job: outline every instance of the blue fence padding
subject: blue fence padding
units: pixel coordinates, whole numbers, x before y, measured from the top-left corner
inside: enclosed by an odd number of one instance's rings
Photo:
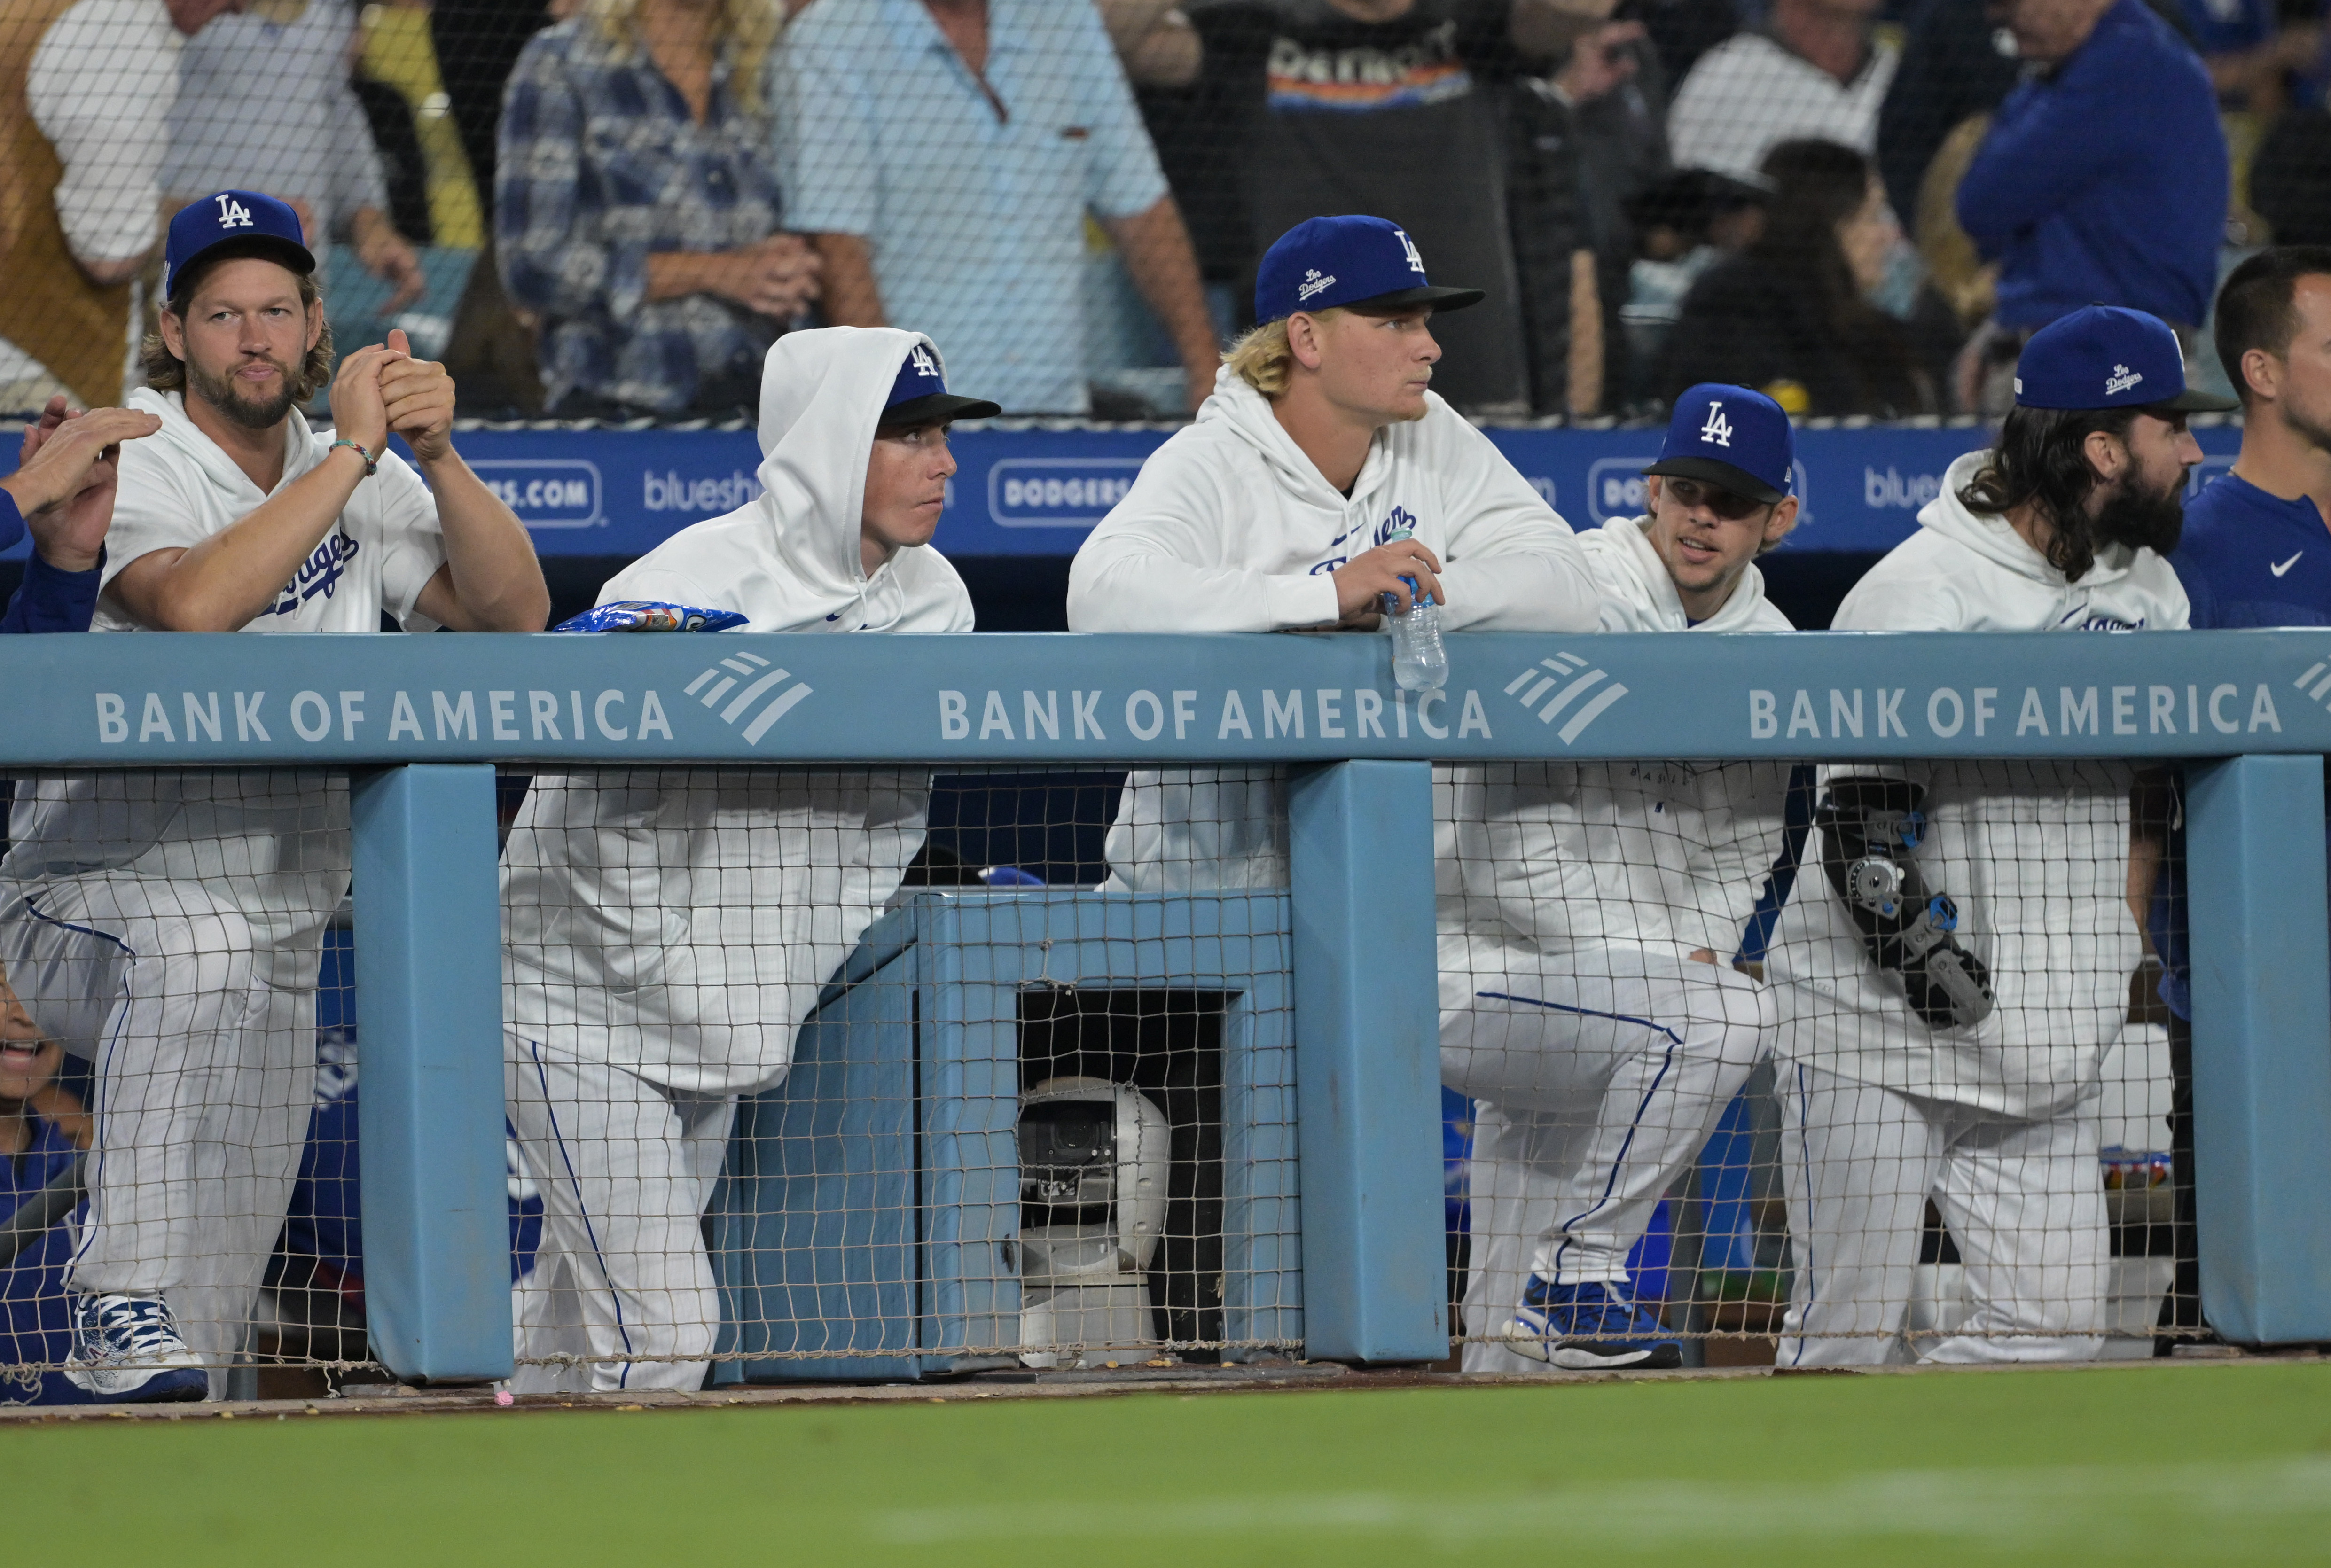
[[[948,638],[750,635],[175,636],[164,657],[154,637],[0,638],[0,690],[24,695],[0,729],[0,765],[306,765],[522,760],[579,765],[928,762],[956,774],[992,763],[1142,766],[1202,763],[1633,758],[2196,757],[2331,751],[2331,631],[2302,630],[2148,636],[1929,633],[1642,635],[1464,634],[1449,637],[1450,686],[1419,698],[1394,687],[1386,636],[967,634]]]
[[[587,429],[462,429],[456,443],[480,474],[514,508],[544,555],[638,556],[685,527],[735,508],[757,493],[758,447],[750,430]],[[954,478],[936,542],[945,553],[962,556],[1068,556],[1128,487],[1143,460],[1172,433],[1172,427],[1086,427],[1053,421],[1051,426],[965,428],[953,440],[961,471]],[[1870,552],[1889,549],[1914,530],[1917,509],[1937,493],[1948,462],[1988,439],[1979,427],[1872,426],[1805,429],[1798,433],[1801,518],[1785,548],[1803,551]],[[1493,427],[1489,436],[1575,528],[1641,510],[1641,469],[1657,456],[1661,432],[1653,427],[1604,430]],[[2196,429],[2208,460],[2194,474],[2203,480],[2229,468],[2240,442],[2238,426]],[[0,472],[13,471],[14,442],[0,441]]]

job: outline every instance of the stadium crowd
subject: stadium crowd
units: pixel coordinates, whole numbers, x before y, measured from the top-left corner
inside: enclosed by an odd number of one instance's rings
[[[1488,297],[1451,334],[1444,394],[1476,417],[1657,413],[1686,385],[1711,377],[1768,388],[1792,414],[1898,416],[2004,412],[2004,373],[2031,330],[2092,299],[2124,301],[2173,322],[2204,370],[2207,308],[2221,273],[2260,243],[2319,242],[2331,225],[2331,60],[2320,0],[8,0],[0,8],[0,88],[10,127],[12,299],[0,307],[0,406],[33,411],[53,392],[106,405],[150,320],[160,219],[205,189],[267,190],[299,211],[344,324],[402,325],[425,353],[449,352],[467,412],[672,417],[749,412],[760,354],[786,329],[914,320],[1013,413],[1178,414],[1206,396],[1218,344],[1245,326],[1258,257],[1291,223],[1323,210],[1386,214]]]
[[[2137,0],[2006,0],[2000,41],[2029,66],[1962,118],[1914,53],[1856,0],[1781,0],[1751,27],[1713,4],[1584,10],[1543,0],[1043,5],[1032,0],[814,0],[790,19],[751,0],[601,0],[541,26],[464,89],[500,96],[492,121],[454,100],[447,27],[509,42],[538,18],[216,8],[211,0],[5,0],[15,224],[0,322],[9,385],[39,406],[0,495],[0,529],[35,546],[0,631],[540,631],[550,600],[524,527],[457,451],[453,358],[584,416],[751,413],[781,487],[677,536],[609,583],[593,628],[660,615],[794,632],[969,631],[969,594],[937,550],[953,420],[1105,408],[1144,385],[1206,414],[1168,441],[1077,558],[1065,608],[1077,631],[1375,631],[1430,599],[1453,630],[1785,631],[1753,563],[1793,526],[1793,415],[1996,411],[2005,422],[1841,612],[1845,627],[1941,631],[2331,623],[2317,578],[2283,579],[2331,519],[2331,250],[2230,245],[2229,115],[2276,115],[2263,149],[2305,119],[2319,29],[2165,16]],[[1621,783],[1606,770],[1451,770],[1441,782],[1441,1069],[1504,1139],[1479,1164],[1514,1247],[1476,1268],[1467,1307],[1496,1354],[1573,1367],[1674,1365],[1670,1329],[1629,1296],[1625,1258],[1752,1069],[1781,1061],[1797,1287],[1781,1353],[1816,1362],[2089,1358],[2101,1345],[2105,1226],[2089,1099],[2125,1013],[2144,907],[2182,1021],[2176,847],[2126,768],[1830,770],[1796,832],[1811,892],[1780,887],[1787,776]],[[219,1394],[311,1159],[318,972],[348,879],[346,783],[283,772],[220,782],[78,775],[20,788],[0,904],[0,1138],[15,1211],[87,1188],[81,1217],[11,1239],[4,1325],[44,1397],[143,1401]],[[515,1317],[540,1386],[695,1386],[719,1315],[700,1221],[740,1096],[783,1081],[796,1027],[919,851],[928,784],[712,774],[533,781],[505,856],[509,1118],[534,1192],[543,1280],[519,1282]],[[1283,803],[1267,773],[1134,774],[1108,841],[1112,887],[1180,890],[1284,885]],[[1643,515],[1577,537],[1464,416],[1672,405]],[[2030,927],[1964,932],[1943,878],[1985,875],[1987,802],[2045,796],[2056,857]],[[1905,1344],[1906,1277],[1929,1201],[1969,1254],[1974,1315],[1930,1344]],[[2247,414],[2241,459],[2188,507],[2189,414],[2238,405],[2187,380],[2202,340]],[[1671,805],[1711,851],[1626,889],[1648,821]],[[1108,302],[1146,312],[1155,363],[1108,363]],[[637,871],[670,862],[743,895],[711,907]],[[340,252],[375,296],[342,315],[321,286]],[[2261,579],[2246,542],[2279,528],[2300,551]],[[1941,131],[1925,162],[1895,159],[1888,123]],[[1905,238],[1889,191],[1917,184],[1920,243]],[[60,1076],[69,1052],[102,1107],[94,1121]],[[2172,1124],[2191,1192],[2190,1081]],[[1904,38],[1942,37],[1941,4],[1905,20]],[[678,953],[695,984],[639,979]]]

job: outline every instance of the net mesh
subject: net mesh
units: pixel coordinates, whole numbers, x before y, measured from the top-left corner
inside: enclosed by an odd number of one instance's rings
[[[668,769],[503,776],[509,1266],[523,1392],[1207,1364],[1300,1356],[1304,1341],[1283,769],[1133,772]],[[2163,773],[2106,764],[1653,764],[1452,765],[1435,769],[1452,1360],[1468,1372],[1596,1365],[1613,1345],[1671,1342],[1687,1365],[2126,1357],[2201,1329],[2175,1232],[2192,1215],[2181,1056],[2128,893],[2149,881],[2176,806]],[[47,774],[17,782],[0,962],[18,1001],[0,1093],[14,1193],[5,1269],[11,1402],[86,1399],[70,1373],[92,1301],[157,1297],[214,1391],[293,1392],[386,1377],[366,1354],[347,799],[341,775],[286,771]],[[1904,908],[1946,898],[1955,923],[1934,944],[1856,902],[1884,860]],[[1938,954],[1959,954],[1977,989],[1954,993]]]
[[[1622,415],[1655,409],[1697,379],[1766,386],[1799,414],[1905,417],[1984,411],[2033,317],[2016,299],[2079,294],[2024,232],[2106,197],[2070,168],[2036,207],[2017,176],[2069,156],[2070,130],[2017,85],[2066,47],[2042,24],[1958,3],[1816,7],[1711,0],[1419,0],[1400,6],[1334,0],[736,0],[709,13],[644,0],[460,0],[359,6],[347,1],[10,0],[0,24],[24,222],[7,241],[13,303],[0,309],[0,408],[37,408],[52,391],[107,404],[153,318],[162,217],[224,188],[275,194],[299,211],[343,350],[403,328],[419,353],[448,360],[472,416],[749,417],[762,351],[800,326],[888,322],[931,333],[961,385],[1017,414],[1177,417],[1209,386],[1222,342],[1253,322],[1257,260],[1280,233],[1319,214],[1373,212],[1404,226],[1439,281],[1483,289],[1480,306],[1441,319],[1441,390],[1481,417]],[[2321,239],[2323,41],[2320,1],[2233,8],[2185,0],[2145,42],[2155,86],[2089,113],[2175,116],[2182,130],[2160,164],[2122,302],[2202,328],[2221,246]]]

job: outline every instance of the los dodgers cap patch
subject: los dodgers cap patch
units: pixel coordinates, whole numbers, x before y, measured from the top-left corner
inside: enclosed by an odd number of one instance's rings
[[[2169,324],[2148,313],[2127,308],[2094,305],[2071,312],[2036,332],[2025,346],[2015,370],[2015,401],[2022,407],[2056,410],[2103,410],[2127,407],[2155,407],[2181,412],[2226,412],[2239,406],[2234,400],[2188,389],[2181,346]]]

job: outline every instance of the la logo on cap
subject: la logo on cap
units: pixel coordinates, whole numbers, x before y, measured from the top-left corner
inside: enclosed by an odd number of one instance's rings
[[[1403,251],[1409,268],[1422,277],[1425,274],[1425,268],[1417,246],[1404,230],[1395,228],[1394,233]]]
[[[233,196],[233,193],[222,193],[214,198],[219,206],[219,224],[222,229],[250,228],[254,226],[252,218],[248,209]]]
[[[936,364],[927,348],[918,343],[910,349],[909,363],[918,376],[937,378],[939,374]]]
[[[1698,433],[1703,442],[1727,448],[1730,447],[1733,432],[1732,425],[1723,413],[1723,400],[1717,399],[1710,402],[1705,422]]]

